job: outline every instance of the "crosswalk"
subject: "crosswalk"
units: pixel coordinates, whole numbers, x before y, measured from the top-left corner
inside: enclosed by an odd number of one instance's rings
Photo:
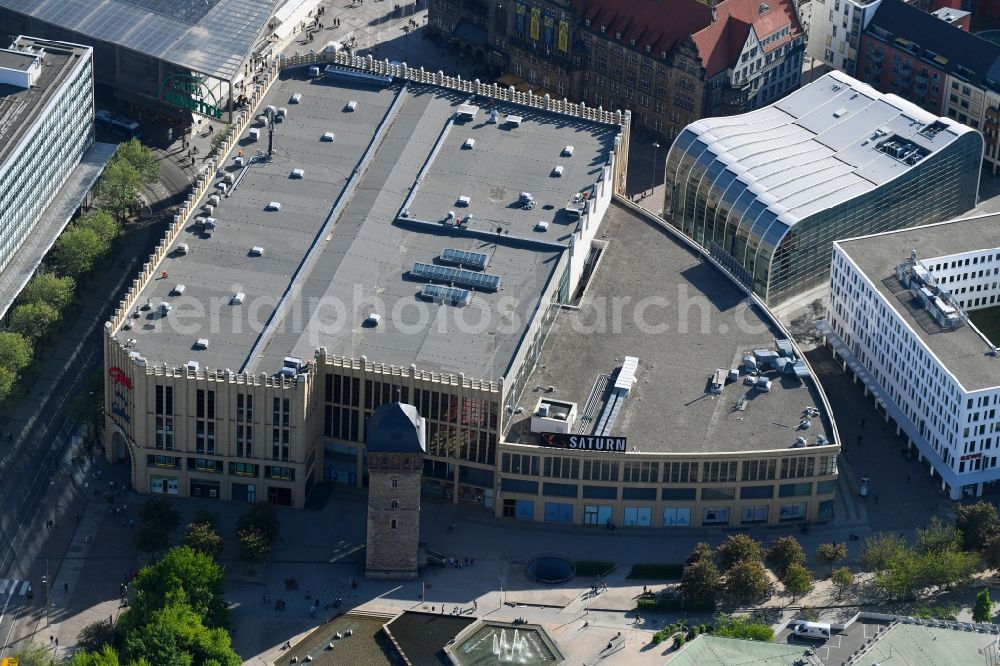
[[[31,585],[30,581],[15,580],[7,579],[0,579],[0,596],[26,596],[31,594]]]

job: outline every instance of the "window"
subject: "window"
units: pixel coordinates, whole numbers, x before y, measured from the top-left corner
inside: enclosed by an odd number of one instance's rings
[[[394,489],[398,488],[398,479],[394,478],[390,480],[390,486],[393,490]]]
[[[394,530],[398,528],[398,524],[397,519],[391,519],[390,522],[390,529]]]
[[[392,509],[399,509],[400,505],[399,500],[397,499],[392,499],[390,504]]]
[[[651,509],[648,507],[625,507],[623,517],[623,524],[627,527],[647,527],[651,526]]]
[[[663,527],[686,527],[690,526],[691,516],[691,509],[684,507],[680,508],[674,507],[665,507],[663,511]]]

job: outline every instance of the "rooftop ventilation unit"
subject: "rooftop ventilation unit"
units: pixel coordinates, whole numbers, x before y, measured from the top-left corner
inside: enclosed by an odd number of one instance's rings
[[[321,136],[321,141],[328,142],[333,142],[335,138],[334,132],[326,132]]]
[[[189,360],[185,367],[187,371],[192,372],[198,372],[200,368],[199,361]]]
[[[310,66],[308,70],[308,76],[311,78],[315,78],[320,76],[320,68],[317,66]]]
[[[931,272],[926,269],[916,258],[917,253],[913,252],[907,261],[896,266],[896,275],[902,285],[910,291],[921,306],[925,308],[939,326],[945,329],[957,328],[965,323],[966,315],[954,300],[949,292],[938,285]]]
[[[281,208],[281,203],[276,201],[271,201],[266,206],[265,210],[272,211],[279,211]]]
[[[288,111],[286,107],[279,107],[275,115],[275,122],[279,122],[285,119],[288,115]]]
[[[833,118],[842,118],[848,114],[847,108],[840,108],[833,112]]]
[[[491,108],[489,116],[487,120],[487,124],[497,124],[498,120],[497,116],[497,112],[495,108]]]
[[[548,222],[543,220],[539,220],[536,225],[535,230],[543,232],[548,230],[549,224]]]
[[[456,119],[464,121],[470,121],[474,120],[479,109],[479,107],[471,104],[461,104],[456,111]]]
[[[209,231],[214,230],[217,226],[217,222],[216,218],[212,217],[206,217],[202,219],[201,226],[205,231]]]
[[[456,205],[465,207],[469,206],[471,202],[471,198],[466,195],[460,195],[456,201]]]
[[[633,385],[636,381],[636,374],[638,363],[638,357],[626,356],[620,369],[611,394],[599,419],[593,434],[599,436],[609,436],[618,417],[621,408]]]
[[[563,171],[564,167],[562,165],[558,165],[553,168],[551,175],[553,177],[560,177],[563,175]]]
[[[467,138],[464,142],[462,148],[468,150],[472,150],[475,145],[475,138]]]
[[[354,112],[357,107],[357,101],[351,100],[345,105],[344,110],[346,112]]]
[[[227,173],[222,176],[222,181],[228,185],[232,185],[235,181],[235,175],[232,173]]]
[[[368,315],[364,322],[364,325],[370,327],[377,327],[381,320],[381,314],[373,312]]]
[[[245,297],[245,292],[238,292],[233,295],[230,301],[230,305],[240,305],[244,303]]]
[[[248,132],[248,138],[253,141],[256,141],[260,139],[261,128],[251,128]]]
[[[572,157],[575,149],[573,145],[568,145],[564,147],[561,153],[561,156],[566,157]]]
[[[263,256],[264,252],[264,248],[260,246],[253,246],[248,254],[252,257],[259,257]]]
[[[208,349],[209,345],[209,340],[206,338],[200,338],[195,341],[194,348],[198,350],[203,350]]]
[[[177,284],[170,292],[171,295],[179,296],[183,294],[186,288],[185,284]]]
[[[518,128],[523,121],[523,117],[515,115],[507,115],[505,121],[509,125],[511,125]]]
[[[295,93],[289,98],[289,103],[293,104],[297,104],[301,102],[302,97],[301,93]],[[318,69],[317,67],[317,71],[318,73]]]
[[[291,171],[290,177],[294,179],[300,179],[304,178],[304,170],[301,168],[296,168]]]
[[[208,197],[208,203],[214,206],[218,206],[221,202],[221,198],[218,194],[213,194]]]
[[[177,254],[182,255],[187,255],[189,252],[189,245],[185,243],[180,243],[177,248]]]

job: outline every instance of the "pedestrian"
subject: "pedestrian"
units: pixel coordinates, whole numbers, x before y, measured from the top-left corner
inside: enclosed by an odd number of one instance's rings
[[[478,604],[477,600],[473,600],[474,610],[478,610]]]
[[[68,592],[68,582],[64,582],[64,591],[67,592]]]
[[[54,642],[57,647],[59,645],[59,641],[58,637],[56,637]]]
[[[877,505],[879,501],[879,497],[877,494],[875,495],[874,496],[874,500]]]

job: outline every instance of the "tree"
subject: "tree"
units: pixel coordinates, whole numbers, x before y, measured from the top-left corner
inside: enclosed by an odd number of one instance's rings
[[[977,594],[975,604],[972,611],[973,621],[979,623],[987,623],[992,622],[993,612],[993,603],[991,600],[988,589],[984,589]]]
[[[151,615],[145,624],[131,628],[126,632],[123,642],[125,656],[131,660],[145,657],[151,664],[191,665],[211,664],[221,666],[240,666],[243,660],[232,650],[229,636],[222,627],[208,628],[203,624],[201,616],[188,605],[182,602],[175,602],[166,605]]]
[[[695,545],[693,551],[688,556],[685,561],[685,565],[689,565],[704,560],[714,560],[714,551],[708,543],[701,542]]]
[[[77,223],[78,226],[93,231],[104,244],[109,248],[117,237],[120,229],[119,225],[108,211],[101,210],[97,210],[81,218]]]
[[[99,236],[91,229],[77,225],[71,225],[56,239],[52,253],[55,260],[65,273],[76,278],[89,273],[108,249]]]
[[[983,551],[992,539],[1000,535],[1000,517],[994,505],[984,501],[980,501],[970,505],[955,504],[955,525],[961,534],[962,540],[962,547],[967,550]]]
[[[123,161],[131,166],[139,176],[145,186],[159,179],[160,173],[160,165],[150,149],[138,140],[133,138],[119,145],[113,158],[117,161]]]
[[[917,529],[917,548],[924,553],[954,550],[960,550],[963,536],[959,530],[947,524],[935,515],[927,527]]]
[[[94,651],[77,651],[68,662],[68,666],[120,666],[121,662],[117,651],[109,645],[105,645],[102,649]]]
[[[280,531],[280,524],[277,512],[273,506],[266,504],[254,504],[249,510],[238,519],[237,532],[241,532],[249,528],[255,528],[267,542],[269,546],[277,541]]]
[[[837,598],[839,599],[854,585],[854,576],[850,569],[846,567],[841,567],[832,571],[831,575],[831,579],[837,591]]]
[[[17,659],[17,666],[58,666],[59,660],[54,653],[41,644],[31,642],[14,655]]]
[[[180,523],[180,514],[171,502],[164,498],[150,498],[141,507],[139,513],[140,520],[144,523],[153,523],[161,527],[168,532],[172,532],[176,530]]]
[[[16,378],[16,374],[11,370],[5,367],[0,366],[0,402],[2,402],[8,398],[12,392]]]
[[[830,566],[830,573],[833,574],[833,568],[836,563],[846,559],[848,552],[845,544],[832,542],[820,544],[817,548],[815,556],[818,564]]]
[[[745,534],[737,534],[728,536],[726,541],[718,547],[720,562],[723,570],[727,571],[736,564],[745,560],[757,561],[761,560],[762,552],[760,542]]]
[[[813,588],[813,579],[811,574],[808,569],[799,563],[794,563],[788,567],[784,577],[782,578],[786,591],[791,594],[793,603],[795,599],[808,593]]]
[[[726,591],[734,598],[737,603],[746,604],[760,600],[765,596],[768,586],[768,578],[765,570],[760,561],[752,559],[742,559],[731,566],[726,575]]]
[[[785,536],[777,539],[767,551],[765,560],[780,578],[784,578],[789,568],[794,564],[803,565],[806,561],[806,556],[800,544],[794,536]]]
[[[72,277],[65,276],[61,277],[53,273],[41,273],[36,275],[31,279],[18,296],[18,303],[44,303],[49,305],[61,312],[73,302],[76,284]]]
[[[115,637],[114,632],[114,626],[110,621],[102,619],[89,624],[82,629],[78,635],[77,646],[81,651],[90,652],[98,652],[104,647],[113,645]]]
[[[1000,568],[1000,535],[991,539],[987,544],[983,552],[984,563],[990,568],[995,569]]]
[[[124,221],[128,216],[139,204],[139,195],[145,184],[138,170],[127,161],[119,159],[112,159],[106,167],[95,188],[95,192],[99,201],[117,220]]]
[[[271,542],[267,540],[263,534],[256,527],[248,527],[238,532],[240,543],[240,548],[241,558],[252,567],[261,565],[266,561],[271,547]]]
[[[205,620],[205,625],[211,628],[224,626],[226,621],[225,604],[222,597],[224,583],[222,570],[212,558],[187,546],[180,546],[172,549],[158,562],[141,570],[133,585],[133,599],[126,620],[126,626],[133,627],[146,621],[162,608],[173,603],[183,603]],[[151,663],[162,663],[151,659]]]
[[[183,544],[210,557],[215,558],[221,553],[223,545],[222,539],[212,524],[205,522],[195,522],[187,526],[183,540]]]
[[[29,303],[16,306],[10,317],[9,326],[10,330],[24,337],[32,340],[43,337],[50,331],[59,319],[59,313],[50,305],[43,303]]]
[[[11,371],[15,374],[29,365],[32,359],[33,351],[31,342],[21,334],[10,331],[0,332],[0,367]]]
[[[166,498],[150,498],[140,509],[139,515],[141,523],[135,534],[135,542],[138,549],[144,552],[156,553],[166,551],[169,546],[170,535],[176,530],[180,522],[180,515],[176,508]]]
[[[712,633],[716,636],[738,639],[763,641],[768,642],[773,640],[774,632],[772,628],[765,624],[756,623],[747,618],[727,616],[720,613],[715,619],[715,625]]]
[[[901,537],[893,533],[879,532],[867,538],[863,544],[859,560],[863,571],[877,571],[886,569],[890,562],[899,557],[906,549],[905,543]]]
[[[699,603],[713,603],[720,587],[721,577],[713,559],[706,558],[684,567],[680,588],[684,599]]]

